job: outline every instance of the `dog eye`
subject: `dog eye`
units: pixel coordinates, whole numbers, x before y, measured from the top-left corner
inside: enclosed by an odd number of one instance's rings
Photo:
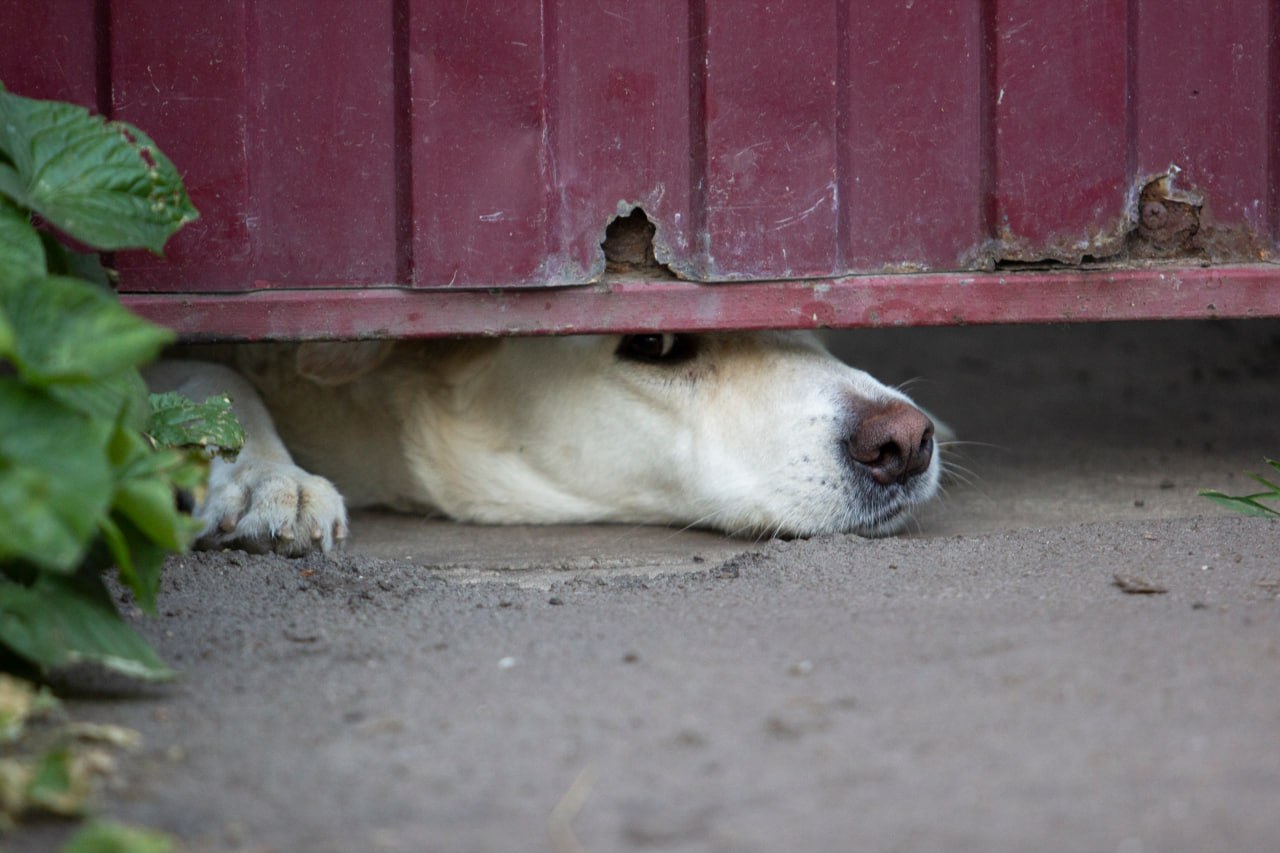
[[[693,335],[665,333],[667,334],[644,334],[623,336],[616,351],[619,357],[631,360],[652,363],[674,363],[691,359],[695,352],[694,339]]]

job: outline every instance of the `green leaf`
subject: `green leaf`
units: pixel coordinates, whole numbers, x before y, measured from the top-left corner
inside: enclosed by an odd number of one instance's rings
[[[187,482],[204,483],[203,466],[196,465],[195,477],[190,476],[192,464],[185,453],[174,450],[157,450],[136,430],[119,425],[108,447],[108,456],[114,470],[116,485],[112,500],[110,517],[99,522],[102,538],[120,572],[121,580],[133,590],[144,610],[153,611],[163,562],[167,552],[186,550],[201,528],[201,524],[178,510],[175,489],[187,486]]]
[[[10,162],[5,159],[3,149],[0,149],[0,195],[17,204],[27,196],[20,177]]]
[[[26,787],[27,807],[65,816],[78,815],[84,811],[90,791],[90,778],[82,762],[77,762],[74,752],[66,745],[46,752],[35,765],[32,776]]]
[[[144,133],[126,123],[108,122],[73,104],[27,99],[0,90],[0,148],[11,158],[17,179],[0,177],[0,190],[68,234],[101,251],[143,246],[158,254],[169,237],[184,224],[198,217],[173,165]]]
[[[0,308],[0,364],[10,361],[14,358],[17,348],[17,331],[9,321],[5,312]]]
[[[168,469],[166,475],[171,484],[177,489],[198,493],[202,495],[207,484],[210,466],[210,458],[202,451],[184,449],[174,451],[181,460],[180,464]]]
[[[0,642],[45,671],[85,662],[95,663],[129,676],[149,680],[169,679],[174,674],[147,644],[118,613],[98,574],[92,571],[83,571],[74,576],[62,576],[44,573],[30,587],[0,580]]]
[[[0,561],[21,558],[43,567],[65,572],[73,569],[85,554],[100,517],[107,511],[113,492],[112,474],[105,451],[112,431],[112,422],[91,419],[62,405],[44,393],[25,387],[13,378],[0,378]]]
[[[203,483],[203,467],[188,460],[187,454],[174,450],[156,450],[135,430],[120,424],[108,445],[108,456],[114,470],[116,485],[109,518],[101,519],[99,526],[103,542],[120,571],[120,579],[133,590],[144,610],[153,611],[164,559],[168,552],[186,550],[201,528],[201,524],[177,509],[175,490],[193,480],[197,484]]]
[[[1270,491],[1260,496],[1274,497],[1280,499],[1280,485],[1269,481],[1260,475],[1251,473],[1247,475],[1255,481],[1268,488]]]
[[[135,525],[145,537],[162,548],[172,551],[183,551],[190,545],[191,539],[199,530],[199,525],[193,524],[191,518],[177,511],[174,490],[168,478],[162,473],[156,476],[132,478],[119,482],[112,507]]]
[[[40,237],[44,247],[48,273],[57,276],[68,276],[85,280],[106,290],[112,290],[114,285],[111,274],[103,265],[99,253],[95,252],[82,253],[68,249],[51,234],[41,231]]]
[[[1238,512],[1252,516],[1280,517],[1280,509],[1274,508],[1260,501],[1280,502],[1280,486],[1257,474],[1249,473],[1249,477],[1269,489],[1269,491],[1245,495],[1229,495],[1216,490],[1202,490],[1198,494],[1218,504]],[[1264,460],[1268,466],[1280,471],[1280,462],[1266,457]]]
[[[244,431],[232,411],[230,398],[225,394],[208,398],[202,403],[198,404],[177,393],[168,393],[151,395],[152,414],[144,430],[158,446],[214,448],[234,453],[244,445]]]
[[[100,534],[119,572],[119,578],[135,595],[142,610],[147,613],[154,614],[164,560],[169,552],[155,543],[128,520],[114,513],[110,518],[103,519],[100,524]]]
[[[187,469],[195,468],[197,475],[208,468],[201,454],[186,449],[158,448],[141,433],[131,429],[120,429],[113,441],[111,448],[112,462],[119,470],[118,479],[159,476],[182,487],[188,485],[191,474]],[[197,485],[203,477],[197,477]]]
[[[124,425],[140,431],[150,411],[146,384],[138,370],[131,368],[110,376],[81,380],[66,380],[44,386],[45,393],[72,409],[93,417],[108,421],[118,421]]]
[[[151,360],[173,339],[172,333],[129,312],[108,293],[88,283],[72,278],[50,277],[42,280],[20,282],[0,280],[0,312],[18,332],[13,360],[19,371],[29,381],[40,385],[60,381],[95,379],[109,376]]]
[[[46,257],[39,233],[31,223],[27,214],[6,199],[0,197],[0,280],[18,280],[43,276],[46,271]]]
[[[1257,498],[1270,496],[1269,494],[1246,496],[1233,496],[1214,490],[1201,490],[1198,495],[1227,508],[1246,515],[1258,517],[1275,516],[1280,516],[1280,512],[1260,503]]]
[[[177,849],[177,841],[174,837],[162,832],[109,821],[95,821],[77,832],[62,849],[60,853],[172,853]]]

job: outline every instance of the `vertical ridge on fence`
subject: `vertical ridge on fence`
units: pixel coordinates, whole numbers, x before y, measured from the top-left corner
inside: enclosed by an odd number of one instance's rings
[[[537,34],[541,52],[540,118],[542,129],[540,156],[544,165],[543,172],[545,179],[543,246],[545,264],[550,265],[563,256],[566,240],[571,236],[564,233],[564,207],[561,189],[559,155],[562,150],[561,130],[562,84],[560,66],[560,32],[558,16],[558,0],[541,0],[539,7],[539,30]],[[544,266],[541,274],[546,276],[552,271]]]
[[[1126,153],[1125,174],[1130,182],[1136,181],[1138,173],[1138,131],[1140,119],[1140,93],[1138,82],[1141,58],[1140,44],[1141,20],[1141,0],[1126,0],[1126,21],[1125,120]]]
[[[1268,72],[1268,118],[1269,132],[1267,174],[1268,202],[1270,225],[1270,250],[1280,254],[1280,3],[1270,2],[1268,29],[1270,34]]]
[[[985,242],[994,243],[998,235],[997,175],[999,167],[996,131],[997,95],[997,70],[999,62],[999,35],[997,21],[997,0],[981,0],[978,75],[976,90],[980,118],[979,139],[980,180],[979,195],[981,229]]]
[[[112,114],[111,8],[109,0],[94,0],[93,13],[93,32],[94,38],[93,51],[95,74],[96,109],[99,114],[109,118]]]
[[[836,48],[835,90],[836,176],[836,232],[834,264],[837,272],[849,271],[850,245],[853,227],[853,209],[856,192],[851,149],[851,61],[852,39],[849,0],[836,0],[836,25],[834,35],[837,41]]]
[[[706,277],[709,262],[710,240],[707,217],[708,149],[707,126],[707,19],[706,0],[690,0],[688,8],[688,24],[687,37],[689,76],[688,100],[689,136],[688,140],[690,165],[688,194],[689,200],[689,255],[686,273],[690,278],[699,279]]]
[[[394,195],[395,259],[395,284],[411,285],[415,277],[414,253],[413,132],[412,128],[413,92],[409,54],[410,24],[409,0],[392,0],[392,53],[393,167],[395,175]]]

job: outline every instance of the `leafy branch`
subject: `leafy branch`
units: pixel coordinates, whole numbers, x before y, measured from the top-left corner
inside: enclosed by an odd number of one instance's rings
[[[101,576],[112,565],[145,612],[153,612],[164,556],[187,548],[199,525],[176,508],[175,489],[198,489],[206,478],[209,453],[237,449],[243,440],[225,397],[197,405],[171,395],[152,400],[138,370],[174,339],[171,332],[129,313],[116,299],[98,257],[68,249],[65,238],[100,251],[142,247],[158,254],[171,234],[197,217],[175,168],[144,133],[125,123],[106,121],[75,105],[22,98],[0,88],[0,648],[43,671],[87,660],[138,678],[160,679],[173,673],[119,614]]]
[[[1258,474],[1249,473],[1251,478],[1264,486],[1267,490],[1246,495],[1229,495],[1217,490],[1200,490],[1199,495],[1228,508],[1250,516],[1280,517],[1280,509],[1266,505],[1261,501],[1270,501],[1280,504],[1280,486]],[[1267,458],[1265,463],[1280,473],[1280,461]]]

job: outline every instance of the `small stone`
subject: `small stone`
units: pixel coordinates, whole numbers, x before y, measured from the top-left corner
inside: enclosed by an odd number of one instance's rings
[[[1134,595],[1156,595],[1168,593],[1168,589],[1153,583],[1146,579],[1135,575],[1126,575],[1117,573],[1113,575],[1113,584],[1124,593]]]

